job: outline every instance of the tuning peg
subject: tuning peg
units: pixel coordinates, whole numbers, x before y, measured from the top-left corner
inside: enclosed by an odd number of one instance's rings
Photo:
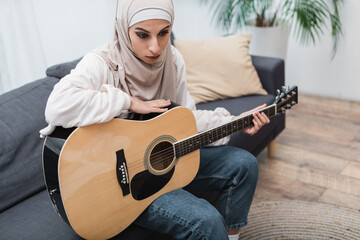
[[[296,102],[294,101],[291,102],[292,105],[296,105]]]
[[[285,93],[287,89],[286,86],[282,86],[281,89],[282,92]]]
[[[286,107],[286,109],[291,109],[292,105],[291,107],[291,104],[287,104]]]
[[[277,89],[276,92],[277,92],[277,96],[280,96],[280,92],[281,93],[279,89]]]

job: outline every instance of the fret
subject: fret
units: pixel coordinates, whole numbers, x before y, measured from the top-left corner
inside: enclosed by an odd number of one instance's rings
[[[185,148],[185,152],[188,153],[190,152],[190,145],[189,144],[185,144],[189,142],[187,141],[185,142],[184,143],[185,147],[184,145]]]
[[[239,128],[239,130],[242,130],[243,128],[243,119],[239,119],[238,121],[238,125],[240,125]]]
[[[192,140],[193,148],[194,149],[196,149],[198,146],[197,140],[198,142],[197,138],[199,137],[197,137]]]
[[[191,139],[186,139],[188,140],[184,141],[185,148],[186,148],[185,152],[189,153],[193,151],[193,144],[190,142],[192,142],[192,138],[189,138]]]
[[[199,146],[199,139],[198,141],[199,137],[199,136],[195,138],[194,139],[194,148],[200,147]]]
[[[213,133],[213,131],[209,131],[211,132],[208,132],[209,143],[212,143],[214,138]]]
[[[210,142],[209,139],[210,141],[209,134],[205,134],[204,137],[204,145],[208,145],[205,143],[209,143]]]
[[[232,125],[232,129],[233,129],[232,133],[234,133],[240,130],[237,128],[237,124],[236,121],[234,121],[230,123]]]
[[[200,138],[200,137],[199,135],[196,139],[196,142],[195,146],[199,148],[201,147]]]
[[[199,135],[199,139],[198,140],[199,144],[199,148],[202,148],[204,146],[204,142],[203,135]]]
[[[235,122],[233,122],[231,123],[232,127],[232,134],[238,131],[239,130],[237,126],[237,123]]]
[[[227,126],[225,125],[223,125],[221,137],[222,138],[226,136],[227,136]]]

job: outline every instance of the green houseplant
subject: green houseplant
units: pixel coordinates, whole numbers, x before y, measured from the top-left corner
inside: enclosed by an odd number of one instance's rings
[[[223,26],[226,31],[230,32],[250,24],[259,27],[268,27],[277,26],[281,24],[285,24],[289,25],[297,40],[304,44],[315,43],[318,38],[324,33],[324,30],[330,23],[333,42],[332,57],[335,56],[338,46],[339,40],[342,35],[342,26],[339,14],[339,7],[345,0],[200,0],[200,2],[210,5],[214,15],[214,19],[219,25]]]

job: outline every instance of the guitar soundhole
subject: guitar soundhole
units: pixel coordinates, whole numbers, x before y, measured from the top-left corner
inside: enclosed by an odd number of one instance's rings
[[[150,166],[156,171],[161,171],[166,169],[171,165],[174,160],[174,153],[173,144],[169,142],[166,141],[158,143],[151,152],[150,157]]]

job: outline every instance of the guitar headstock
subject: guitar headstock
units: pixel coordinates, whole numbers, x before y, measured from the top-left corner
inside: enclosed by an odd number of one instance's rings
[[[278,112],[282,112],[283,113],[287,110],[298,103],[298,87],[296,86],[286,88],[284,85],[281,89],[281,91],[279,90],[277,90],[277,96],[276,96],[274,104],[276,104]]]

